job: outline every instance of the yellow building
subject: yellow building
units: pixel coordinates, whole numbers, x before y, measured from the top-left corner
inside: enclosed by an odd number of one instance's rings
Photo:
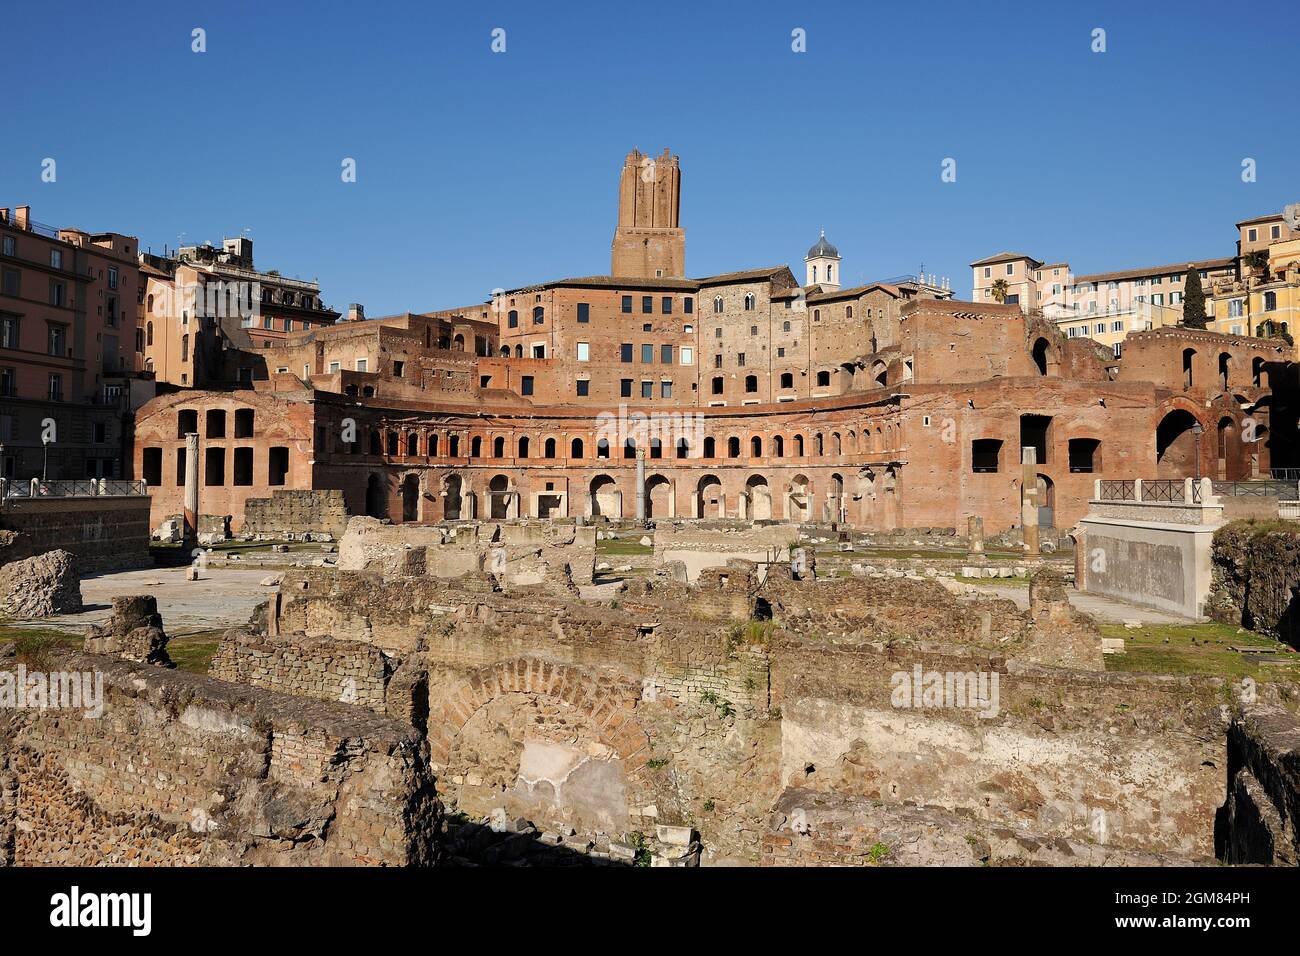
[[[1271,323],[1273,331],[1290,333],[1295,338],[1295,330],[1300,328],[1300,237],[1273,242],[1263,250],[1251,250],[1257,254],[1263,251],[1266,255],[1253,260],[1243,259],[1241,277],[1216,281],[1207,296],[1207,328],[1223,333],[1253,335],[1266,323]]]

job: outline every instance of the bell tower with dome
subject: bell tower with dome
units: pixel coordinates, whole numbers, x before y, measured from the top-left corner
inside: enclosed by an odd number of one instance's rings
[[[805,258],[806,268],[806,286],[819,285],[828,290],[840,289],[841,279],[840,270],[841,260],[837,248],[827,241],[823,229],[817,243],[810,248]]]

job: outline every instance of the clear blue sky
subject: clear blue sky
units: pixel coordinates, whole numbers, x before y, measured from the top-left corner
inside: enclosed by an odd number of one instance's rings
[[[157,4],[130,1],[61,5],[13,2],[3,12],[5,148],[0,151],[0,206],[30,203],[41,222],[136,234],[144,247],[212,240],[250,228],[259,266],[321,280],[327,303],[364,302],[370,315],[475,303],[496,287],[608,271],[619,167],[631,146],[681,155],[688,273],[694,276],[786,262],[802,277],[802,256],[822,227],[841,252],[849,282],[926,270],[951,276],[958,296],[970,296],[969,261],[1008,247],[1088,272],[1232,254],[1235,222],[1300,200],[1300,132],[1295,117],[1300,9],[1289,2],[1237,9],[1218,3],[799,3],[646,2]],[[342,158],[357,159],[358,182],[340,182]],[[490,52],[490,30],[506,29],[507,53]],[[57,183],[39,181],[44,157],[57,159]],[[1242,158],[1257,160],[1258,182],[1241,182]],[[207,53],[190,52],[194,27],[207,30]],[[807,53],[791,52],[791,30],[807,30]],[[957,159],[957,182],[940,182],[940,163]],[[1106,29],[1107,53],[1090,52],[1095,27]]]

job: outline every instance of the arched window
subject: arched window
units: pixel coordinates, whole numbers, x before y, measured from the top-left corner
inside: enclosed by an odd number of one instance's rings
[[[704,439],[703,450],[703,458],[710,459],[716,457],[715,452],[715,439],[712,437],[707,437]]]
[[[801,435],[796,435],[794,439],[795,445],[795,457],[804,457],[804,437]]]
[[[509,328],[518,328],[518,311],[513,309],[508,311],[507,323]]]
[[[713,309],[714,313],[723,313],[723,299],[720,295],[714,297],[713,304]]]
[[[408,457],[414,457],[418,455],[418,436],[414,433],[408,433],[406,443],[407,448],[406,453]]]
[[[782,373],[780,377],[780,387],[783,389],[789,389],[793,388],[793,374],[788,372],[786,373]]]
[[[427,442],[427,454],[431,457],[437,457],[439,448],[439,437],[437,433],[429,435]]]
[[[527,436],[521,436],[518,441],[518,458],[523,459],[528,458],[529,452],[529,440]]]
[[[629,437],[625,441],[623,447],[623,459],[636,459],[637,444],[634,438]]]
[[[745,380],[745,389],[746,393],[756,393],[758,390],[758,380],[756,375],[748,375]]]
[[[154,297],[151,293],[147,298],[147,311],[151,313],[154,308]]]
[[[762,439],[758,435],[751,438],[751,457],[758,458],[762,457]]]
[[[728,438],[728,458],[736,458],[740,456],[740,442],[739,438],[733,436]]]
[[[448,437],[448,456],[454,458],[459,457],[459,450],[460,440],[459,436],[453,434]]]
[[[480,458],[482,453],[482,437],[476,435],[471,438],[470,453],[470,458]]]
[[[602,459],[608,459],[610,456],[609,442],[605,439],[599,439],[597,447],[597,458]]]
[[[773,450],[774,456],[779,458],[784,456],[784,440],[782,436],[778,435],[773,438]]]
[[[534,324],[543,324],[544,320],[544,308],[540,305],[533,308],[533,318]]]
[[[649,457],[652,459],[660,459],[663,457],[662,452],[662,444],[659,438],[652,438],[650,442]]]
[[[146,328],[146,344],[149,346],[153,346],[154,342],[154,327],[152,321],[148,321]]]
[[[744,308],[746,311],[750,311],[754,310],[755,304],[755,296],[751,293],[746,293],[744,300]]]
[[[814,321],[819,323],[820,319],[820,310],[815,308],[814,313]]]
[[[818,387],[829,387],[830,383],[830,372],[825,370],[817,372],[816,382]]]
[[[570,457],[573,459],[582,459],[584,452],[584,444],[582,438],[574,438],[571,443],[571,450]]]
[[[853,306],[849,304],[846,308],[846,318],[853,318]]]
[[[505,440],[503,436],[498,436],[494,438],[493,445],[493,458],[501,458],[505,457]]]
[[[544,444],[544,457],[548,459],[554,459],[556,456],[556,442],[554,438],[547,438]]]
[[[679,438],[676,444],[676,457],[679,459],[686,459],[689,454],[689,442],[685,437]]]

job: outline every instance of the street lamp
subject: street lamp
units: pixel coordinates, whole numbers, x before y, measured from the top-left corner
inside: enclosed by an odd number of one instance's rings
[[[49,435],[42,436],[43,450],[42,483],[44,483],[47,479],[48,455],[48,449],[50,441]]]
[[[1201,456],[1201,437],[1204,431],[1203,427],[1199,421],[1195,421],[1192,427],[1192,431],[1195,441],[1195,478],[1198,484],[1201,476],[1200,472]]]

